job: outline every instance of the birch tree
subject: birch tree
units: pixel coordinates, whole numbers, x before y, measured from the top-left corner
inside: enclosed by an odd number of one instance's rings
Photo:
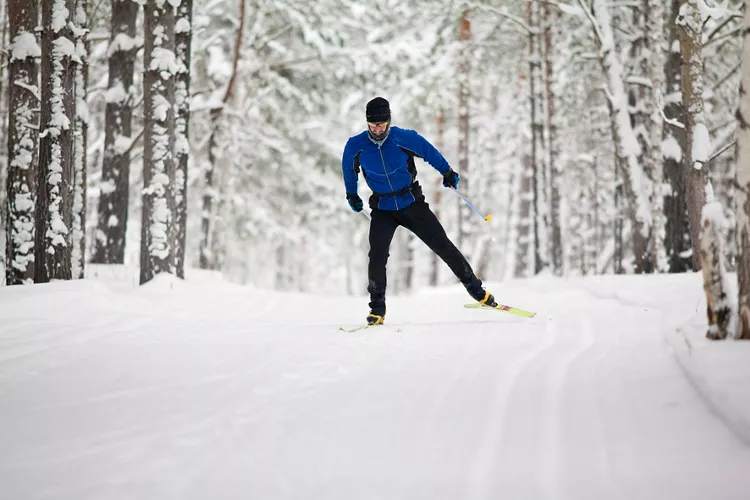
[[[743,37],[742,70],[739,97],[739,107],[736,115],[738,123],[737,140],[736,199],[735,203],[736,219],[736,232],[739,252],[737,271],[739,290],[738,304],[739,316],[737,338],[750,340],[750,0],[745,2],[744,20],[742,32]]]
[[[702,275],[707,302],[707,314],[708,328],[707,337],[711,339],[724,339],[729,335],[733,335],[734,325],[734,312],[733,302],[729,295],[730,289],[723,248],[724,233],[726,229],[726,222],[721,203],[713,199],[713,194],[709,184],[706,193],[707,202],[702,209],[701,228],[699,244]]]
[[[587,13],[592,23],[600,45],[599,60],[607,80],[612,128],[619,173],[622,174],[622,187],[626,200],[628,217],[630,221],[636,272],[642,272],[645,268],[648,237],[651,223],[651,213],[648,196],[650,186],[638,158],[641,150],[635,135],[628,110],[628,103],[623,78],[623,67],[616,49],[608,3],[606,0],[593,0],[593,13]]]
[[[664,131],[664,122],[662,118],[662,112],[664,77],[666,58],[663,46],[664,28],[664,11],[663,6],[664,0],[649,0],[646,9],[646,19],[645,23],[646,31],[647,52],[645,63],[650,83],[648,105],[649,114],[647,123],[648,147],[644,156],[648,170],[651,174],[653,185],[651,196],[651,204],[653,223],[651,234],[651,266],[654,272],[668,272],[668,264],[665,243],[666,219],[664,209],[664,199],[669,193],[668,189],[664,182],[662,139]]]
[[[6,283],[10,285],[34,282],[34,219],[37,179],[36,156],[39,95],[37,83],[39,67],[35,59],[42,55],[34,31],[38,23],[39,12],[37,3],[24,0],[10,0],[7,6],[10,24],[9,76],[8,155],[6,245]]]
[[[175,19],[173,6],[179,6],[179,0],[148,0],[144,6],[145,28],[144,76],[144,180],[141,240],[141,259],[140,280],[141,284],[148,282],[156,275],[162,273],[174,273],[174,185],[175,177],[173,156],[175,119],[174,107],[175,77],[179,69],[175,55]]]
[[[74,88],[76,63],[80,62],[76,55],[73,30],[74,1],[70,0],[50,0],[42,3],[41,97],[42,105],[41,110],[38,185],[38,198],[35,214],[36,221],[35,248],[35,282],[45,282],[55,279],[71,279],[72,221],[72,199],[71,186],[73,178],[73,135],[76,102]]]
[[[227,83],[221,99],[221,106],[212,108],[210,115],[211,127],[208,148],[208,162],[204,174],[204,183],[202,201],[201,228],[201,240],[199,252],[199,268],[204,269],[220,269],[220,254],[224,252],[221,250],[216,228],[217,219],[216,215],[219,211],[217,204],[220,192],[220,178],[219,164],[223,158],[221,141],[225,141],[222,118],[223,111],[233,97],[237,78],[238,67],[242,51],[246,11],[246,4],[245,0],[240,0],[239,7],[239,24],[236,34],[231,74]]]
[[[676,20],[678,37],[680,43],[682,63],[681,67],[682,99],[685,112],[686,147],[684,153],[684,166],[686,178],[687,207],[693,257],[693,269],[700,269],[700,248],[701,212],[706,202],[706,187],[709,180],[707,170],[707,162],[710,151],[710,143],[709,132],[705,123],[703,94],[704,88],[702,47],[701,49],[702,16],[695,0],[680,0],[680,10]]]
[[[132,140],[133,86],[135,61],[137,49],[143,42],[136,37],[136,21],[139,7],[137,2],[130,0],[113,0],[111,7],[111,32],[108,53],[109,72],[106,96],[105,127],[105,139],[99,200],[95,248],[92,261],[101,264],[120,264],[124,263],[129,197],[130,152]]]

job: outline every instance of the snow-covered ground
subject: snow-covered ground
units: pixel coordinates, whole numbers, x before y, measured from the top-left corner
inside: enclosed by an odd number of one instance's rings
[[[386,326],[352,333],[339,332],[338,325],[355,326],[365,318],[367,299],[274,293],[200,278],[181,282],[163,278],[137,289],[125,274],[100,269],[96,280],[0,288],[0,496],[3,500],[366,499],[574,499],[748,499],[750,482],[750,343],[704,341],[704,302],[699,275],[599,277],[561,280],[542,278],[489,285],[500,301],[540,313],[530,320],[494,311],[463,309],[468,296],[455,286],[390,299]]]

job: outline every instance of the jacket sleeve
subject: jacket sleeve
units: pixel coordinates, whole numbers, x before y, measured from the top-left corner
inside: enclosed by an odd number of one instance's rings
[[[423,159],[442,174],[444,174],[450,170],[450,166],[448,162],[436,148],[426,139],[414,130],[404,130],[404,145]]]
[[[342,160],[342,169],[346,193],[349,194],[357,194],[358,173],[355,169],[355,165],[354,165],[356,153],[356,147],[353,143],[352,139],[349,139],[344,149]]]

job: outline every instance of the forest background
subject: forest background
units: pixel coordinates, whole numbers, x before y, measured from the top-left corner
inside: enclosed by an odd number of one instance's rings
[[[366,285],[367,221],[347,208],[339,160],[347,137],[364,130],[364,103],[378,94],[391,100],[394,125],[416,129],[438,147],[462,177],[461,190],[481,211],[494,215],[488,225],[442,185],[440,176],[426,164],[417,165],[429,202],[483,280],[500,280],[546,273],[559,275],[704,271],[712,332],[733,331],[738,297],[727,297],[727,273],[738,272],[740,330],[750,336],[750,220],[747,130],[747,93],[750,53],[742,0],[539,1],[235,0],[1,0],[0,133],[9,146],[0,150],[0,173],[4,255],[0,256],[5,285],[84,277],[87,263],[139,266],[141,283],[164,271],[181,276],[194,267],[219,271],[231,281],[266,288],[321,293],[363,294]],[[406,231],[396,233],[389,263],[389,290],[396,293],[455,282],[448,269]]]

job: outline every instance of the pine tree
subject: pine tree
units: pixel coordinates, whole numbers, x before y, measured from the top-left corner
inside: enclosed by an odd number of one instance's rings
[[[109,72],[105,121],[105,140],[98,210],[97,229],[93,262],[103,264],[123,264],[125,255],[125,240],[128,218],[130,158],[131,143],[134,139],[132,129],[134,68],[137,49],[141,42],[136,37],[136,20],[139,8],[138,3],[131,0],[113,0],[111,8],[111,32],[108,53]]]
[[[187,230],[188,180],[188,161],[190,153],[189,133],[190,115],[191,48],[192,44],[192,22],[193,0],[181,0],[176,12],[175,39],[176,56],[179,69],[176,79],[175,88],[175,104],[176,108],[175,129],[175,184],[174,188],[175,198],[175,240],[173,244],[175,249],[175,263],[176,273],[178,277],[184,278]]]
[[[6,281],[8,285],[34,282],[34,219],[37,179],[37,164],[38,116],[34,110],[39,106],[38,67],[36,60],[41,54],[34,31],[38,23],[38,3],[22,0],[10,0],[8,6],[11,45],[10,49],[9,80],[15,84],[9,86],[8,156],[6,246]]]
[[[87,102],[88,86],[88,54],[89,50],[86,39],[88,27],[87,17],[88,13],[88,0],[76,0],[75,25],[76,52],[78,61],[75,70],[75,93],[77,114],[75,119],[74,134],[73,202],[72,209],[72,248],[71,253],[72,277],[76,279],[84,279],[86,249],[86,211],[87,189],[87,158],[89,115]]]
[[[174,273],[174,189],[175,175],[173,159],[175,119],[174,107],[175,77],[179,69],[175,55],[175,18],[172,5],[165,0],[149,0],[144,7],[145,27],[144,90],[144,180],[141,237],[141,256],[140,281],[142,285],[161,273]]]
[[[75,82],[76,66],[79,61],[75,49],[72,15],[75,11],[73,0],[52,0],[42,2],[41,93],[41,113],[38,180],[37,187],[35,250],[35,282],[47,282],[53,279],[72,279],[71,255],[72,245],[72,201],[74,125],[76,115]]]
[[[664,111],[667,122],[664,129],[663,140],[664,171],[670,194],[664,201],[664,210],[666,218],[666,251],[668,255],[670,272],[677,273],[692,269],[692,259],[683,257],[690,248],[690,236],[687,218],[685,179],[686,175],[683,166],[683,152],[687,147],[687,140],[684,127],[676,125],[685,123],[685,111],[680,99],[670,99],[665,102]],[[670,22],[668,44],[670,48],[665,66],[666,80],[665,95],[679,95],[681,91],[681,70],[680,51],[671,48],[678,46],[677,23]],[[680,0],[672,0],[669,19],[676,20],[680,7]]]

